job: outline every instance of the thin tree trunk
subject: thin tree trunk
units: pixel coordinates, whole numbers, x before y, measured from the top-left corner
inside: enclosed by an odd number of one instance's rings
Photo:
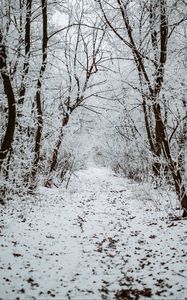
[[[19,96],[18,104],[23,104],[26,90],[25,84],[25,80],[27,75],[29,71],[29,60],[30,56],[31,40],[31,16],[32,10],[31,12],[32,6],[32,0],[27,0],[26,5],[26,14],[25,33],[25,59],[23,67],[23,72],[22,76],[21,85]]]
[[[69,115],[67,114],[66,114],[63,119],[61,129],[60,128],[60,133],[56,142],[56,145],[53,151],[53,152],[50,168],[50,173],[51,173],[56,169],[57,163],[59,152],[63,137],[63,132],[64,128],[68,123],[69,119]]]
[[[50,165],[49,176],[45,183],[46,188],[47,187],[50,187],[52,183],[52,177],[51,175],[55,170],[57,166],[58,158],[60,150],[61,145],[63,140],[64,131],[64,127],[68,124],[69,118],[69,116],[67,112],[63,118],[62,123],[60,130],[60,132],[59,134],[53,150],[51,161]]]
[[[48,41],[47,26],[47,0],[41,0],[42,4],[42,8],[43,26],[43,30],[42,51],[42,63],[40,71],[39,78],[37,82],[37,89],[35,97],[36,108],[37,114],[37,126],[35,139],[35,143],[34,154],[35,152],[31,176],[31,183],[32,181],[31,187],[35,186],[35,182],[40,156],[41,140],[43,125],[43,119],[42,112],[41,99],[41,95],[42,81],[44,73],[46,69],[47,61],[47,45]]]

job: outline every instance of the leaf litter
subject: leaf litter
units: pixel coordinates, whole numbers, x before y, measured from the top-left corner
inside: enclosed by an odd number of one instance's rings
[[[87,170],[81,170],[71,179],[68,190],[61,188],[48,188],[40,187],[35,195],[25,201],[19,199],[10,202],[5,208],[1,209],[0,243],[1,247],[0,266],[0,299],[73,299],[77,300],[122,299],[187,299],[187,273],[186,264],[187,242],[186,220],[170,220],[168,213],[154,206],[154,201],[145,200],[140,185],[117,176],[106,168],[91,167]]]

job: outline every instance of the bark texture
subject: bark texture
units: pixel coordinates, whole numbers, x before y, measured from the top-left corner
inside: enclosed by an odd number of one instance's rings
[[[3,36],[1,30],[0,33],[0,71],[2,79],[5,94],[8,102],[8,121],[6,130],[1,147],[0,152],[0,169],[10,150],[12,146],[12,142],[13,142],[16,123],[16,104],[14,92],[12,86],[10,77],[8,73],[6,61],[6,48],[3,42]]]

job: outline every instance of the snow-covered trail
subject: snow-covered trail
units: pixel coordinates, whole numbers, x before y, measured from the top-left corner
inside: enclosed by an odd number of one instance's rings
[[[0,265],[0,299],[73,299],[77,300],[122,299],[165,299],[187,299],[187,280],[186,259],[187,247],[185,240],[187,235],[186,226],[186,221],[170,222],[163,218],[163,214],[155,209],[153,202],[145,197],[137,198],[139,185],[133,184],[122,178],[116,176],[109,169],[92,167],[87,170],[79,171],[71,180],[68,190],[40,188],[34,204],[28,199],[24,204],[11,204],[5,210],[1,211],[1,227],[0,242],[1,246]]]

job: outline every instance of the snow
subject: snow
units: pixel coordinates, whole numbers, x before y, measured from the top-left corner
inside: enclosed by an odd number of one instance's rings
[[[1,209],[1,225],[0,242],[1,246],[0,267],[0,299],[74,299],[78,300],[121,299],[165,299],[187,299],[187,289],[186,280],[187,276],[186,261],[187,245],[185,239],[187,235],[186,220],[169,220],[168,211],[159,209],[153,198],[141,184],[133,183],[121,177],[117,176],[109,169],[94,167],[91,163],[88,169],[79,171],[72,176],[67,191],[63,188],[48,188],[40,187],[34,196],[24,200],[10,201],[8,206]]]

